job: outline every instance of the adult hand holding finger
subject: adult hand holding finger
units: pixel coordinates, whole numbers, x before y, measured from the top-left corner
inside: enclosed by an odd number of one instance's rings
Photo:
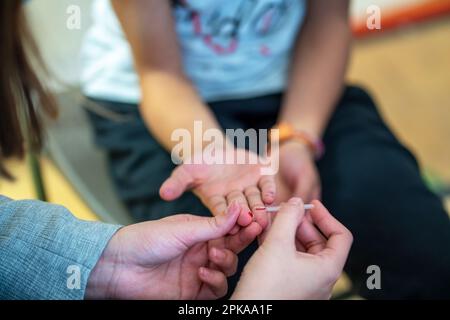
[[[225,295],[227,291],[227,277],[234,272],[237,261],[237,256],[233,251],[246,244],[247,239],[240,239],[222,240],[227,246],[218,247],[210,246],[210,241],[224,238],[235,225],[240,213],[239,205],[233,205],[226,212],[214,217],[208,218],[190,215],[176,215],[165,219],[128,226],[121,229],[113,236],[97,264],[91,273],[86,291],[86,298],[100,299],[216,299]],[[218,267],[212,268],[212,262]]]

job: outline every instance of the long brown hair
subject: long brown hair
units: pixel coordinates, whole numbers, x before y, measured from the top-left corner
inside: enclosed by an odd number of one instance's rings
[[[34,151],[40,150],[42,143],[41,110],[52,116],[56,116],[56,105],[53,98],[42,84],[34,71],[32,66],[39,66],[44,70],[41,58],[27,25],[20,0],[0,0],[0,7],[0,140],[0,176],[11,178],[4,166],[4,159],[10,157],[18,157],[22,158],[25,154],[27,147]]]

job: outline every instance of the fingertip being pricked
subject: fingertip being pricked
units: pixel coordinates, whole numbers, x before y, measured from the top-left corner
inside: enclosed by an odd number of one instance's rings
[[[238,220],[238,225],[242,227],[246,227],[252,223],[254,218],[253,215],[249,209],[241,207],[240,214]]]
[[[263,230],[267,228],[268,225],[269,215],[266,210],[259,210],[255,215],[255,221],[260,225]]]

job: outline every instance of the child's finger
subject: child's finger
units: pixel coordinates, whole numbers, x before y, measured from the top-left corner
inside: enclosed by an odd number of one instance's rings
[[[239,203],[241,207],[241,212],[237,222],[239,226],[245,227],[249,225],[253,220],[253,214],[250,210],[248,205],[247,200],[243,192],[239,191],[233,191],[227,195],[226,198],[229,204],[235,202]]]
[[[256,222],[258,222],[264,230],[268,226],[268,213],[264,210],[265,206],[262,199],[261,191],[256,186],[252,186],[245,189],[244,193],[247,199],[249,205],[255,217]]]
[[[262,199],[265,204],[271,204],[275,201],[276,193],[276,187],[275,176],[263,176],[260,180],[258,184],[258,186],[261,191],[262,195]]]
[[[211,212],[213,216],[216,216],[222,214],[222,213],[227,211],[228,207],[227,201],[226,201],[225,197],[221,196],[212,196],[206,200],[206,205]],[[231,202],[230,205],[232,204]]]
[[[296,189],[294,192],[294,196],[302,198],[306,203],[309,203],[312,199],[314,191],[313,189],[314,187],[312,178],[310,175],[304,174],[298,178],[298,181]]]
[[[270,214],[272,215],[268,215],[268,219],[267,220],[268,222],[266,227],[258,237],[258,244],[261,245],[263,244],[271,228],[271,226],[276,215],[277,214]]]
[[[160,194],[161,198],[167,201],[172,201],[179,198],[184,192],[191,188],[192,182],[193,184],[194,179],[190,173],[186,169],[184,165],[180,165],[172,173],[170,177],[163,183],[160,189]]]

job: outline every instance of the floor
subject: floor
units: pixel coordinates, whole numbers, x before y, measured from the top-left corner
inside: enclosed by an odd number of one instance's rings
[[[90,210],[70,184],[50,160],[45,157],[42,160],[42,166],[43,178],[45,183],[46,191],[49,202],[65,206],[80,219],[93,221],[98,220],[94,213]],[[28,169],[26,162],[14,160],[8,160],[6,166],[15,177],[15,181],[7,181],[0,179],[0,194],[7,196],[13,199],[33,199],[36,197],[33,186],[31,173]]]
[[[436,22],[428,23],[394,32],[378,38],[359,40],[355,45],[354,53],[349,73],[350,80],[364,85],[372,91],[386,119],[397,134],[415,153],[425,168],[450,183],[450,26],[450,17]]]
[[[407,144],[418,157],[422,166],[430,175],[450,184],[450,18],[409,28],[375,38],[359,40],[354,44],[354,52],[348,77],[351,82],[362,84],[374,94],[387,121],[403,142]],[[95,216],[83,202],[67,181],[48,159],[44,158],[43,163],[44,178],[47,184],[49,201],[64,205],[82,219],[95,220]],[[25,163],[11,159],[7,165],[17,179],[13,184],[0,179],[0,193],[16,199],[33,198],[34,194],[30,176]],[[348,286],[348,282],[345,278],[338,283],[338,291]],[[450,197],[446,202],[450,211]]]

